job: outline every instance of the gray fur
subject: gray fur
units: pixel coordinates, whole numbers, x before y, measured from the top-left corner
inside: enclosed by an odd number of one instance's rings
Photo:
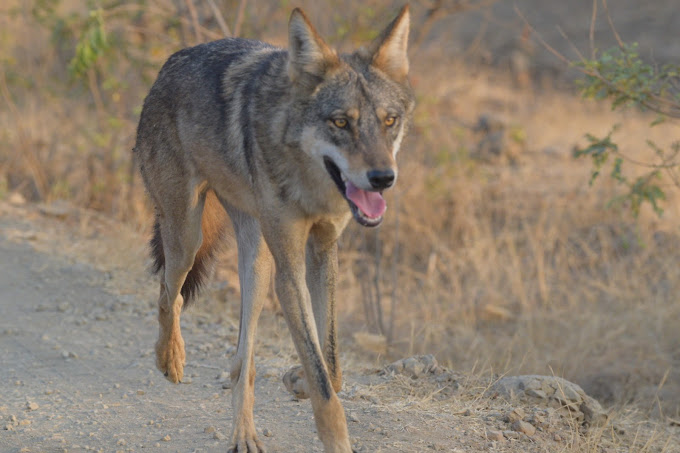
[[[185,296],[193,293],[187,284],[201,284],[194,271],[206,266],[199,260],[213,255],[225,210],[234,222],[239,252],[239,270],[242,298],[239,344],[232,368],[234,415],[232,451],[264,451],[255,433],[252,411],[254,374],[253,348],[256,323],[267,291],[270,268],[276,263],[276,290],[303,366],[288,373],[284,381],[300,383],[298,395],[311,397],[318,432],[327,452],[350,452],[349,439],[343,410],[336,395],[342,380],[338,359],[334,288],[337,272],[337,239],[353,214],[361,224],[379,225],[384,209],[364,211],[351,201],[351,187],[375,204],[377,190],[388,188],[393,181],[376,183],[376,175],[397,175],[396,153],[410,121],[415,99],[404,73],[407,69],[408,8],[404,8],[373,45],[352,54],[339,56],[320,38],[300,9],[292,12],[289,28],[289,52],[261,42],[241,39],[224,39],[179,51],[166,62],[143,105],[135,151],[147,189],[156,207],[157,235],[155,242],[156,262],[164,269],[159,300],[160,335],[156,347],[158,367],[175,383],[183,377],[184,345],[179,327],[179,315]]]

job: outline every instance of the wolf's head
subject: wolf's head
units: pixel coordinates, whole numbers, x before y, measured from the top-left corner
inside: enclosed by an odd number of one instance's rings
[[[289,55],[288,72],[294,88],[295,101],[302,116],[300,145],[304,152],[313,157],[328,174],[348,203],[356,220],[364,226],[378,226],[387,207],[381,193],[394,185],[398,173],[395,159],[408,125],[414,105],[414,97],[407,78],[409,66],[407,55],[409,27],[409,11],[407,5],[372,44],[349,55],[338,56],[320,37],[301,10],[295,9],[291,16],[289,26]]]

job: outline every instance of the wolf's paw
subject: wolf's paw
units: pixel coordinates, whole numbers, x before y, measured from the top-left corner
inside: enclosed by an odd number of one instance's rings
[[[257,438],[253,429],[253,434],[249,434],[244,431],[240,431],[232,436],[232,447],[228,451],[228,453],[266,453],[266,450],[264,446]]]
[[[295,366],[286,373],[283,378],[283,382],[289,392],[290,392],[298,399],[305,399],[309,398],[309,391],[308,386],[302,366]]]
[[[183,370],[185,363],[185,350],[183,338],[179,335],[171,335],[167,340],[160,338],[156,344],[156,365],[159,370],[164,373],[165,377],[170,381],[174,383],[182,382],[183,374]]]

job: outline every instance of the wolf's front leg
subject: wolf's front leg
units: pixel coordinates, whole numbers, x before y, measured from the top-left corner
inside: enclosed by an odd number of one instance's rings
[[[268,245],[276,263],[276,292],[304,370],[315,418],[318,434],[327,453],[351,453],[351,449],[344,410],[333,387],[320,346],[315,321],[312,314],[310,294],[306,284],[305,266],[305,245],[308,231],[304,225],[289,223],[277,222],[274,229],[270,224],[272,234],[266,235]]]
[[[306,259],[306,280],[310,293],[314,316],[319,340],[331,382],[336,393],[342,389],[342,373],[339,361],[337,345],[336,308],[335,293],[337,274],[337,238],[341,230],[332,225],[325,228],[317,227],[311,230],[307,246]],[[295,366],[284,375],[283,381],[289,391],[297,398],[309,398],[308,384],[302,366]]]

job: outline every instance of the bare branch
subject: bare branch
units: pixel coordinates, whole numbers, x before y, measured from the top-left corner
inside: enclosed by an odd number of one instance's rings
[[[192,22],[192,26],[193,26],[196,39],[196,44],[200,43],[202,42],[202,38],[198,16],[193,0],[185,0],[185,2],[190,14]]]
[[[515,4],[514,9],[516,13],[524,23],[524,24],[529,30],[536,38],[542,46],[556,57],[567,65],[571,65],[573,63],[571,61],[547,43],[540,33],[537,32],[531,25]]]
[[[584,56],[578,48],[570,39],[566,33],[564,32],[562,28],[558,26],[557,29],[560,33],[561,35],[570,46],[575,53],[579,58],[582,62],[586,60]]]
[[[247,0],[241,0],[238,8],[237,15],[234,26],[234,31],[233,36],[238,38],[241,34],[241,30],[244,19],[245,5],[246,7]]]
[[[215,5],[214,0],[207,0],[208,3],[219,26],[221,30],[225,37],[231,37],[232,34],[228,26],[225,21],[223,16],[217,6]]]
[[[589,37],[591,53],[591,58],[594,59],[596,58],[596,54],[594,40],[594,33],[596,21],[597,13],[597,0],[593,0],[593,5],[589,33]]]
[[[619,35],[613,23],[607,4],[607,0],[602,0],[603,5],[610,28],[616,40],[619,47],[623,49],[625,45],[623,41]]]

